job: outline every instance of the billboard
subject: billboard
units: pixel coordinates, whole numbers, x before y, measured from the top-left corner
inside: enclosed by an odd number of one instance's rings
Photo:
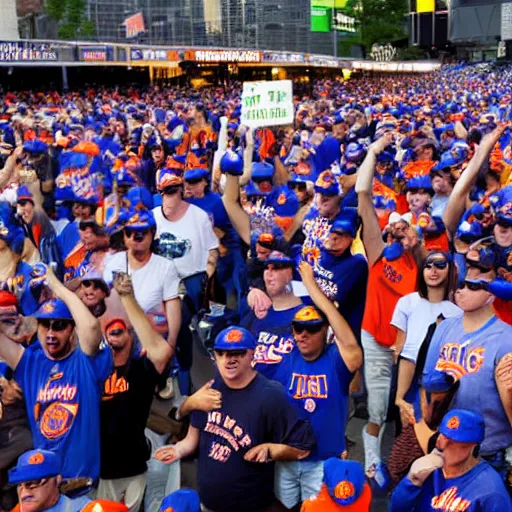
[[[356,33],[355,19],[350,17],[345,14],[346,10],[347,0],[311,0],[311,32],[330,32],[332,29],[340,32]]]

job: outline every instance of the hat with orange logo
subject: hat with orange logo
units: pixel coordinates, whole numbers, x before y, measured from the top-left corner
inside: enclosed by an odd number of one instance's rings
[[[344,460],[334,457],[327,460],[324,465],[324,481],[330,496],[338,505],[347,506],[354,504],[362,497],[365,485],[367,485],[364,470],[361,464],[358,461]]]
[[[62,463],[60,458],[55,452],[44,450],[30,450],[21,455],[18,459],[16,467],[9,471],[9,484],[19,484],[26,481],[35,480],[57,476],[61,473]]]
[[[480,443],[484,440],[485,424],[483,417],[478,413],[472,411],[460,409],[451,409],[444,417],[439,428],[439,432],[449,439],[456,442],[463,443]]]
[[[241,327],[235,326],[231,326],[221,331],[215,339],[214,350],[254,350],[256,346],[256,340],[252,334],[247,330]]]

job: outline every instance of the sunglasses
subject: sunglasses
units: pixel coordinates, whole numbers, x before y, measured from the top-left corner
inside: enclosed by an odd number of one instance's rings
[[[110,336],[119,336],[125,332],[125,330],[123,329],[116,329],[109,331],[107,334]]]
[[[442,270],[447,268],[449,264],[446,260],[443,261],[437,260],[425,263],[424,268],[429,270],[433,268],[437,269]]]
[[[324,323],[318,324],[303,324],[295,322],[292,322],[292,327],[295,333],[300,334],[304,332],[305,331],[310,334],[315,334],[320,332],[324,326]]]
[[[38,319],[38,323],[47,329],[50,329],[55,332],[59,332],[65,330],[72,323],[68,320],[60,319],[55,320],[45,319]]]
[[[25,482],[18,483],[18,487],[24,487],[28,489],[33,489],[47,484],[49,480],[49,479],[45,478],[41,478],[41,479],[30,480]]]
[[[289,189],[294,190],[298,190],[303,192],[306,191],[307,187],[308,186],[304,183],[288,183],[288,185]]]
[[[142,241],[144,238],[150,231],[149,229],[131,229],[128,228],[124,229],[124,231],[125,236],[129,239],[133,238],[137,241]]]
[[[189,179],[185,180],[186,183],[190,185],[196,185],[203,181],[203,179],[201,178],[196,178],[194,179]]]
[[[269,182],[269,184],[272,180],[272,178],[267,178],[263,177],[265,178],[252,178],[252,181],[257,184],[262,184],[260,183]]]
[[[163,195],[175,195],[178,191],[182,189],[182,187],[180,186],[170,186],[165,188],[164,188],[161,193]]]
[[[458,289],[462,289],[467,288],[472,291],[477,291],[481,290],[488,291],[488,283],[474,282],[466,280],[465,280],[458,284]]]
[[[227,356],[234,357],[238,357],[240,358],[245,357],[248,351],[246,350],[220,350],[214,349],[215,354],[219,356],[220,357]]]
[[[96,290],[101,288],[101,284],[97,281],[93,280],[83,280],[81,284],[86,288],[92,287]]]

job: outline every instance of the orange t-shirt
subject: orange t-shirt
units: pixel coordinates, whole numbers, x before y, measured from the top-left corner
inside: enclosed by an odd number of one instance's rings
[[[396,328],[390,324],[396,304],[401,297],[416,290],[418,268],[411,253],[406,252],[399,259],[390,262],[383,258],[379,259],[370,270],[369,275],[365,311],[362,324],[362,328],[373,336],[378,343],[385,346],[392,346],[396,340]]]
[[[321,490],[316,498],[311,498],[302,503],[301,512],[369,512],[372,496],[370,486],[366,483],[364,486],[362,494],[355,502],[350,505],[343,506],[336,503],[329,494],[325,484],[324,483]]]
[[[497,317],[504,322],[512,326],[512,302],[502,300],[496,297],[493,303],[493,307],[495,311]]]

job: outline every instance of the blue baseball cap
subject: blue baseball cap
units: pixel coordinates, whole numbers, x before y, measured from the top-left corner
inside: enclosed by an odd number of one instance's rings
[[[18,202],[26,200],[31,201],[34,205],[34,199],[32,194],[26,185],[22,185],[18,188],[17,195],[17,200]]]
[[[141,230],[150,229],[156,227],[156,222],[153,213],[149,210],[143,206],[139,204],[134,208],[130,208],[127,213],[126,217],[126,221],[123,227],[135,230]]]
[[[269,180],[273,178],[274,172],[274,167],[266,162],[254,162],[252,165],[252,170],[251,175],[253,180]]]
[[[168,187],[177,187],[183,185],[183,173],[181,170],[168,168],[158,169],[156,176],[156,180],[157,190],[161,191]]]
[[[423,375],[421,383],[422,387],[428,392],[433,393],[441,393],[449,391],[455,383],[456,379],[452,375],[435,369]]]
[[[208,178],[210,174],[208,169],[202,168],[193,168],[195,169],[190,169],[185,171],[184,176],[185,181],[199,179]]]
[[[347,234],[354,238],[356,237],[357,230],[358,216],[356,208],[344,208],[342,212],[338,216],[331,226],[331,233]]]
[[[72,314],[66,304],[60,299],[52,299],[44,302],[39,308],[34,315],[36,319],[58,319],[73,320]]]
[[[468,410],[458,409],[452,409],[444,416],[438,431],[452,441],[463,443],[475,443],[479,444],[483,441],[485,432],[485,424],[484,419],[479,413]]]
[[[289,188],[283,185],[277,192],[278,194],[273,205],[274,210],[276,215],[280,217],[292,217],[296,214],[299,209],[300,205],[298,198],[295,192]]]
[[[195,490],[189,489],[180,489],[165,497],[160,508],[160,512],[201,512],[200,499],[198,494]]]
[[[39,155],[45,153],[48,149],[48,145],[42,141],[37,139],[34,140],[25,142],[23,145],[23,150],[28,153],[30,153],[34,155]]]
[[[350,460],[344,460],[332,457],[324,462],[324,476],[323,480],[332,499],[338,504],[342,506],[347,506],[353,504],[361,497],[366,483],[366,479],[363,467],[359,462]]]
[[[242,327],[232,326],[221,331],[216,337],[214,345],[214,350],[254,350],[256,346],[256,340],[252,334],[249,331]]]
[[[336,196],[340,194],[340,188],[335,176],[332,171],[326,170],[321,172],[317,179],[315,183],[315,191],[323,195],[332,196]]]
[[[288,266],[291,268],[295,268],[295,263],[293,259],[288,256],[280,251],[275,250],[270,253],[268,257],[265,261],[265,267],[271,264],[283,266],[283,267]]]
[[[27,481],[45,478],[54,477],[61,473],[62,463],[60,457],[54,452],[46,450],[30,450],[21,455],[18,459],[16,467],[9,471],[9,484],[19,484]]]

